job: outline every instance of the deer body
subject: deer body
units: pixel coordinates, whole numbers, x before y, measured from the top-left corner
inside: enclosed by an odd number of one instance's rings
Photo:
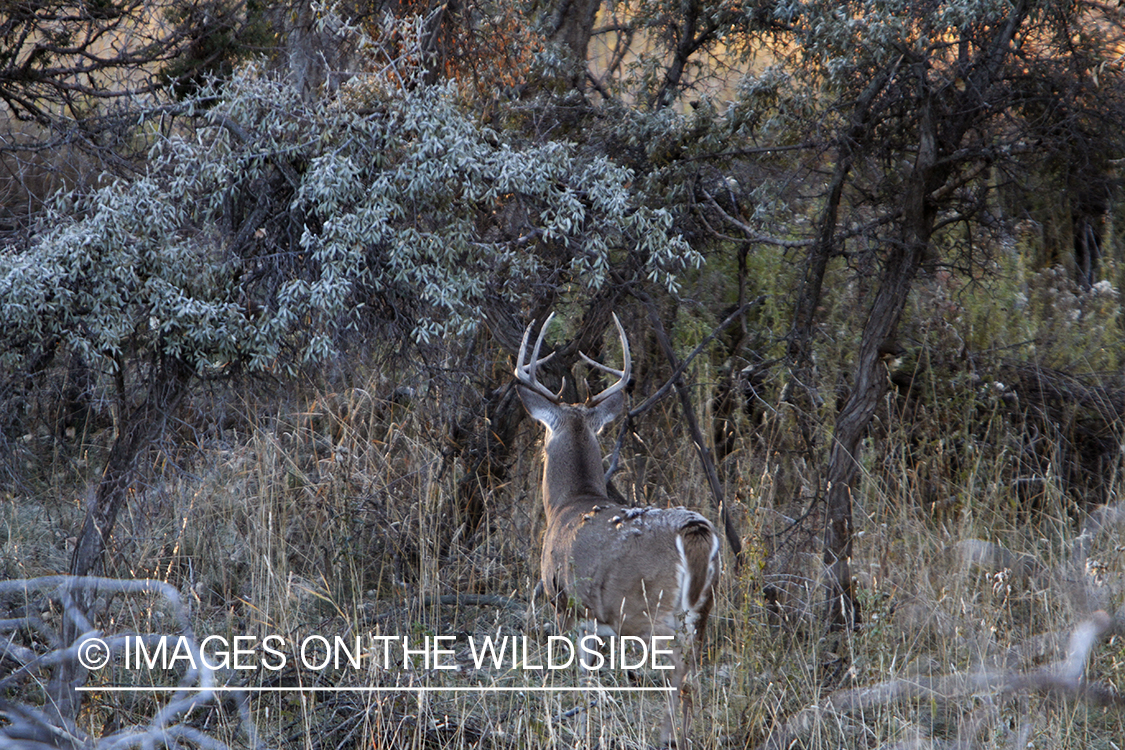
[[[706,624],[720,567],[719,538],[707,518],[686,508],[639,508],[615,504],[608,499],[597,433],[621,413],[630,365],[628,344],[620,325],[614,316],[622,340],[624,364],[620,372],[587,359],[591,364],[619,376],[618,383],[583,404],[567,404],[535,381],[535,367],[550,358],[537,359],[543,336],[541,331],[529,363],[525,359],[530,327],[525,334],[515,374],[523,387],[519,394],[530,415],[545,426],[543,496],[546,515],[546,532],[541,564],[542,583],[547,594],[568,627],[578,618],[587,632],[641,637],[672,636],[673,685],[661,740],[671,745],[677,705],[683,708],[683,738],[691,732],[692,704],[688,682],[695,660],[695,642]]]

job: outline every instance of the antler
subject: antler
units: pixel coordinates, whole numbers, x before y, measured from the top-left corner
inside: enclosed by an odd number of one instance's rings
[[[622,343],[623,355],[623,365],[622,370],[616,370],[594,360],[581,352],[579,354],[586,363],[602,371],[619,377],[617,382],[599,394],[590,398],[588,402],[590,406],[595,406],[626,387],[630,377],[631,367],[631,359],[628,341],[623,328],[615,313],[611,313]]]
[[[556,313],[552,312],[543,323],[533,349],[530,361],[525,362],[526,351],[529,338],[534,322],[528,325],[523,336],[515,370],[515,376],[520,384],[547,398],[551,402],[557,404],[562,402],[559,396],[553,393],[537,381],[535,373],[537,367],[547,362],[554,356],[554,352],[539,360],[539,353],[547,328]]]
[[[534,323],[528,325],[523,336],[515,370],[515,375],[519,383],[557,404],[561,403],[561,388],[559,394],[553,393],[538,381],[535,374],[538,366],[544,364],[554,356],[554,352],[540,359],[539,354],[546,330],[556,313],[552,312],[543,323],[533,349],[530,360],[526,359],[528,342]],[[623,370],[618,370],[607,366],[594,360],[583,353],[579,352],[581,358],[591,366],[618,377],[618,381],[604,391],[588,400],[588,405],[595,406],[626,387],[631,373],[631,359],[628,341],[622,325],[616,315],[611,313],[622,343],[623,355]]]

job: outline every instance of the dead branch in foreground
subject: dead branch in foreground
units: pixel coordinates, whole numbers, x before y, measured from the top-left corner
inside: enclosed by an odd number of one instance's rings
[[[911,700],[948,701],[986,694],[1007,698],[1018,693],[1037,693],[1065,700],[1080,701],[1099,707],[1125,709],[1125,698],[1110,687],[1089,682],[1084,677],[1085,665],[1096,643],[1122,630],[1122,623],[1102,610],[1098,611],[1071,631],[1065,658],[1044,668],[1026,672],[986,669],[966,673],[927,677],[899,678],[864,687],[838,691],[830,694],[819,704],[806,707],[778,728],[759,746],[760,750],[780,750],[793,746],[800,736],[832,716],[882,707]]]
[[[34,695],[36,685],[43,685],[47,697],[42,707],[6,699],[0,700],[0,746],[113,750],[131,747],[180,747],[184,741],[208,750],[228,750],[228,746],[186,723],[193,711],[215,700],[215,673],[203,657],[191,627],[187,608],[175,587],[157,580],[126,580],[62,575],[0,582],[0,695]],[[77,708],[93,661],[107,666],[121,656],[133,638],[153,645],[164,638],[175,638],[192,657],[168,702],[154,714],[146,725],[129,726],[95,739],[78,727],[69,708]],[[173,636],[158,634],[108,636],[98,631],[76,601],[108,599],[115,595],[154,596],[164,601],[178,632]],[[239,703],[239,714],[250,748],[259,747],[256,730],[243,701]],[[54,611],[61,613],[62,626],[54,627],[41,614]],[[70,643],[63,643],[60,635],[68,626],[79,635]],[[79,675],[71,682],[57,679],[59,674]]]

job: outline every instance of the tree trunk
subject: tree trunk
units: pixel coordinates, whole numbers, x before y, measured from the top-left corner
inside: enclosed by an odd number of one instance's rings
[[[933,197],[957,168],[950,156],[959,148],[967,132],[991,109],[983,98],[1002,71],[1011,40],[1030,9],[1029,0],[1020,0],[988,46],[966,68],[968,83],[963,91],[951,93],[952,100],[935,104],[924,61],[916,64],[920,95],[916,159],[905,179],[900,236],[885,259],[878,292],[863,332],[852,392],[837,418],[827,472],[824,560],[827,569],[829,603],[826,621],[833,631],[853,627],[860,622],[860,613],[854,595],[850,573],[852,549],[852,492],[859,478],[858,450],[875,410],[888,384],[879,350],[893,339],[915,275],[927,254],[937,215],[937,206]]]
[[[443,531],[441,549],[445,554],[455,537],[467,542],[481,529],[487,517],[486,498],[497,486],[507,481],[512,449],[524,412],[515,388],[508,383],[494,382],[490,386],[481,411],[471,410],[451,431],[455,442],[462,447],[458,452],[464,466],[464,473],[459,479],[448,511],[451,523]]]
[[[884,345],[893,340],[915,276],[925,256],[936,219],[936,210],[929,196],[941,180],[934,167],[937,161],[937,149],[931,102],[927,99],[920,118],[918,155],[905,184],[902,231],[899,241],[893,244],[884,262],[878,291],[862,334],[852,390],[837,418],[826,478],[826,512],[823,546],[828,579],[828,611],[825,619],[831,630],[851,629],[861,622],[861,613],[854,594],[850,570],[853,534],[852,493],[860,480],[859,448],[875,410],[887,387],[887,374],[880,354]]]
[[[675,26],[678,26],[678,37],[671,61],[665,73],[665,78],[650,104],[654,109],[669,106],[673,101],[690,57],[709,36],[710,31],[703,31],[697,39],[696,30],[703,4],[697,0],[683,0],[680,4],[680,13]]]
[[[179,359],[165,360],[154,368],[148,394],[143,404],[132,411],[122,424],[121,431],[111,449],[103,475],[96,489],[93,501],[89,508],[75,548],[70,567],[70,574],[80,576],[101,574],[104,552],[119,510],[123,504],[135,479],[136,459],[139,453],[161,434],[167,420],[185,394],[192,375],[192,368]]]
[[[585,88],[587,69],[588,49],[597,12],[601,5],[600,0],[562,0],[552,15],[549,28],[549,38],[564,47],[570,56],[571,69],[569,79],[572,88],[580,91]]]
[[[104,567],[104,553],[119,511],[126,500],[136,477],[137,456],[162,433],[165,424],[187,391],[193,372],[192,368],[179,359],[167,359],[153,367],[149,389],[145,402],[130,413],[111,449],[107,464],[90,505],[73,554],[69,572],[76,576],[99,575]],[[54,671],[48,685],[51,710],[60,721],[60,726],[69,726],[76,720],[81,695],[73,688],[84,683],[84,671],[75,660],[67,660],[60,663]],[[73,643],[85,628],[74,618],[66,617],[61,637],[66,645]],[[95,591],[83,590],[80,595],[75,592],[75,604],[82,613],[87,613]]]
[[[291,6],[281,6],[277,9],[282,12],[280,25],[286,32],[285,46],[290,80],[304,102],[311,102],[321,94],[322,86],[333,92],[344,80],[340,71],[348,70],[352,51],[343,34],[337,31],[332,23],[323,23],[320,6],[315,5],[311,0],[299,0]]]
[[[826,485],[826,513],[823,544],[825,565],[827,570],[829,609],[825,620],[831,630],[850,629],[861,622],[861,612],[855,599],[850,572],[853,533],[852,492],[860,480],[859,446],[887,386],[887,375],[879,352],[883,343],[893,339],[914,277],[924,255],[925,243],[916,242],[893,248],[884,268],[878,292],[863,332],[851,393],[837,418],[828,465]]]
[[[794,308],[793,323],[788,337],[787,356],[794,373],[785,389],[784,400],[797,408],[797,423],[804,440],[806,452],[811,460],[815,444],[812,414],[815,408],[815,400],[810,393],[813,381],[809,359],[810,343],[829,260],[837,253],[836,227],[844,189],[853,166],[857,148],[868,141],[872,122],[872,107],[876,98],[896,72],[898,66],[892,66],[875,77],[857,100],[852,122],[839,142],[839,154],[823,210],[819,219],[816,241],[808,250],[799,295]],[[795,389],[806,391],[803,395],[794,393]]]

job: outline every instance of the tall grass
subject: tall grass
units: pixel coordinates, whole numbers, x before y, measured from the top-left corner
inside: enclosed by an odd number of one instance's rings
[[[816,463],[797,455],[784,430],[786,404],[772,402],[759,423],[740,416],[741,438],[721,467],[727,498],[748,549],[741,570],[728,557],[697,677],[695,741],[701,747],[759,747],[783,727],[804,748],[981,747],[1118,748],[1125,733],[1122,713],[1026,688],[957,689],[985,673],[1030,674],[1064,657],[1068,633],[1098,607],[1120,615],[1125,593],[1125,550],[1116,524],[1094,530],[1075,554],[1091,509],[1068,494],[1062,466],[1046,462],[1031,492],[1014,481],[1013,465],[1024,455],[1005,393],[987,378],[951,364],[949,327],[930,325],[919,312],[906,326],[914,342],[909,388],[892,388],[863,453],[864,480],[856,495],[856,576],[864,623],[843,636],[822,630]],[[347,391],[311,386],[285,405],[269,399],[237,406],[240,427],[181,452],[158,453],[157,481],[137,497],[115,534],[115,574],[167,579],[190,598],[197,636],[280,635],[295,644],[308,635],[455,636],[455,671],[367,659],[360,669],[225,671],[230,684],[317,688],[389,688],[385,691],[257,693],[245,704],[265,745],[297,748],[643,748],[653,743],[665,703],[661,693],[578,692],[579,686],[655,686],[663,675],[651,669],[584,676],[577,668],[548,672],[513,664],[475,669],[466,643],[486,635],[529,639],[528,661],[542,664],[555,619],[534,596],[544,518],[539,499],[539,431],[529,422],[520,433],[507,483],[491,488],[481,529],[458,528],[454,502],[459,466],[449,459],[442,419],[423,386],[404,404],[384,374]],[[1,504],[0,556],[8,576],[28,577],[66,566],[68,534],[80,522],[82,470],[37,493],[7,493]],[[646,417],[615,481],[627,496],[658,504],[685,504],[715,517],[698,462],[671,402]],[[135,716],[154,710],[153,700],[101,696],[83,714],[91,732],[116,714]],[[1110,687],[1125,684],[1125,659],[1114,640],[1094,650],[1087,676]],[[198,721],[230,743],[241,744],[234,703],[223,702]],[[143,632],[159,627],[157,613],[135,607],[103,625]],[[706,424],[716,379],[707,365],[694,372],[694,396]],[[844,710],[829,710],[829,695],[869,687],[873,693]],[[874,697],[876,688],[924,682],[948,689]],[[1122,480],[1111,473],[1104,497],[1115,503]],[[477,692],[413,692],[416,686],[481,689]]]

